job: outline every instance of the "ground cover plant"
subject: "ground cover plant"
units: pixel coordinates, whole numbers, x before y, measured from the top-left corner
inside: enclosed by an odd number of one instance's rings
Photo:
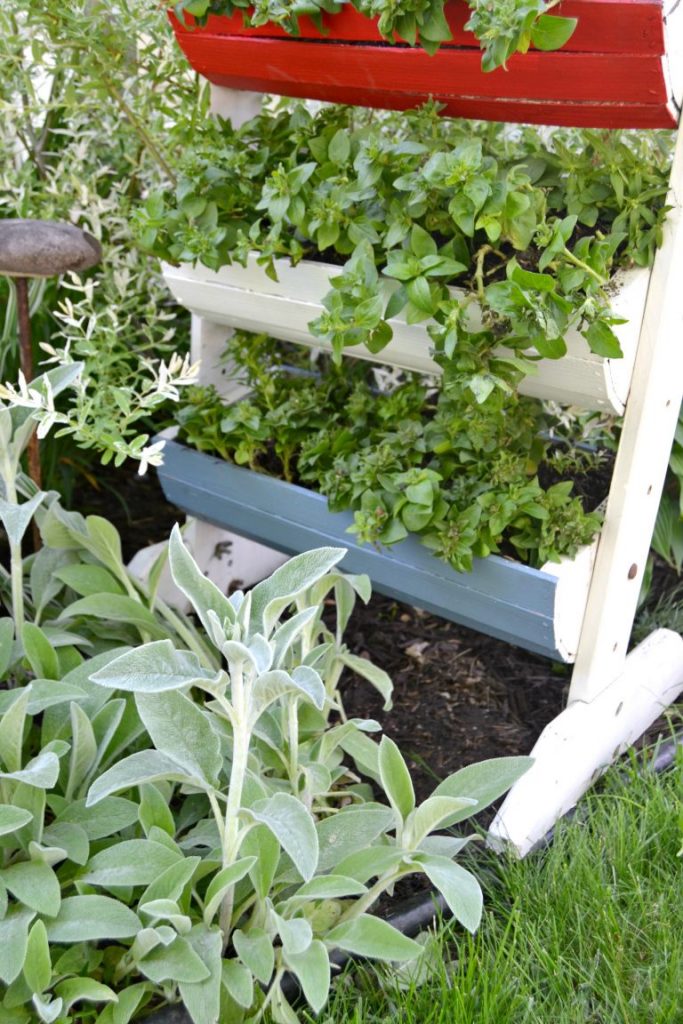
[[[482,0],[466,0],[471,13],[465,28],[472,32],[482,48],[482,68],[487,72],[503,65],[514,52],[526,52],[530,45],[542,50],[554,50],[563,46],[571,36],[576,26],[576,19],[549,14],[558,0],[504,0],[495,4]],[[378,29],[388,44],[400,39],[413,45],[417,43],[430,54],[453,37],[444,12],[447,0],[402,0],[398,3],[387,0],[353,0],[354,7],[367,18],[377,18]],[[322,30],[322,12],[334,14],[342,10],[342,3],[337,0],[258,0],[254,4],[241,0],[180,0],[175,6],[176,13],[194,15],[201,23],[211,14],[231,15],[236,11],[243,11],[246,25],[277,24],[294,36],[299,33],[299,17],[311,17]]]
[[[201,262],[214,269],[233,261],[244,262],[252,250],[272,276],[276,257],[311,258],[344,265],[324,300],[325,312],[308,326],[313,334],[330,341],[338,359],[345,347],[362,344],[377,354],[392,340],[391,318],[403,311],[409,323],[426,322],[439,362],[456,358],[481,400],[495,387],[512,387],[531,366],[529,355],[559,358],[566,352],[565,336],[571,328],[579,329],[592,351],[607,357],[621,354],[609,301],[609,280],[618,267],[648,266],[661,236],[668,176],[670,139],[667,133],[564,131],[549,136],[533,128],[511,133],[498,126],[440,119],[436,105],[399,114],[330,106],[312,114],[302,103],[289,101],[276,113],[265,112],[235,131],[228,122],[207,124],[197,136],[174,191],[150,196],[139,216],[140,243],[169,262]]]
[[[227,407],[212,387],[193,387],[186,391],[178,410],[179,440],[247,467],[311,487],[327,496],[331,511],[354,510],[353,532],[361,542],[392,544],[415,532],[428,547],[459,571],[471,571],[473,559],[504,550],[535,566],[576,553],[579,546],[589,542],[599,525],[599,517],[572,494],[573,481],[558,479],[553,467],[567,458],[564,449],[549,453],[548,430],[551,422],[539,402],[497,389],[483,404],[447,365],[439,390],[417,375],[403,375],[387,389],[378,391],[376,371],[362,360],[346,360],[341,368],[323,356],[313,363],[309,352],[293,346],[284,351],[275,339],[238,333],[228,344],[235,376],[251,390],[247,398]],[[575,451],[571,468],[575,474],[600,459],[598,453]],[[539,481],[539,469],[546,475],[544,486]]]
[[[661,1024],[680,1020],[680,979],[683,968],[683,901],[681,897],[681,796],[683,785],[683,762],[680,753],[672,769],[658,776],[635,758],[610,769],[599,789],[585,796],[574,818],[557,824],[551,846],[520,861],[496,857],[478,848],[476,858],[483,880],[489,910],[477,935],[451,946],[448,926],[431,939],[432,978],[407,970],[399,980],[355,968],[337,985],[326,1019],[329,1024],[379,1024],[391,1016],[411,1024],[548,1024],[638,1024],[646,1020]],[[674,727],[680,728],[680,716],[674,716]]]
[[[507,758],[471,766],[446,779],[419,806],[400,749],[387,737],[375,743],[376,721],[346,718],[337,688],[345,667],[363,676],[390,703],[391,681],[380,668],[348,651],[342,637],[357,596],[369,598],[369,580],[335,571],[344,549],[325,548],[299,555],[249,592],[226,597],[202,575],[175,528],[168,549],[173,580],[190,602],[201,628],[163,603],[156,592],[161,560],[143,587],[123,565],[119,533],[103,518],[64,511],[56,494],[40,491],[20,472],[20,460],[40,417],[31,405],[0,405],[0,517],[8,543],[8,567],[0,566],[0,597],[12,615],[0,618],[0,990],[2,1019],[18,1024],[126,1023],[143,1010],[182,1000],[195,1024],[262,1019],[266,1009],[273,1020],[293,1024],[298,1018],[282,990],[284,973],[294,973],[310,1006],[318,1012],[326,1003],[331,981],[330,948],[396,962],[420,957],[422,947],[369,912],[381,895],[407,874],[424,874],[440,891],[464,928],[475,931],[482,914],[481,890],[475,876],[454,859],[475,836],[442,834],[501,795],[528,768],[528,758]],[[33,383],[32,391],[60,395],[82,370],[78,364],[58,367]],[[33,520],[42,545],[25,559],[21,548]],[[336,623],[331,629],[322,617],[330,593],[335,597]]]

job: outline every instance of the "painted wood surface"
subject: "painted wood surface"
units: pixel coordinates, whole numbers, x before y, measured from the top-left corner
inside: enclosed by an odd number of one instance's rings
[[[667,202],[670,209],[664,226],[663,243],[655,255],[632,381],[603,524],[583,633],[570,691],[570,700],[591,700],[619,673],[625,656],[642,581],[683,395],[683,176],[683,135],[679,128]]]
[[[414,537],[384,550],[356,543],[354,535],[346,532],[354,519],[351,513],[330,513],[325,498],[306,489],[235,466],[172,441],[164,449],[164,465],[157,471],[167,499],[186,512],[292,555],[322,545],[344,546],[348,552],[342,564],[345,571],[367,573],[378,591],[556,660],[572,661],[575,653],[592,564],[592,548],[584,548],[577,559],[536,570],[496,555],[476,562],[473,573],[460,574],[435,557]]]
[[[556,821],[574,807],[579,799],[613,761],[647,729],[683,691],[683,637],[669,630],[657,630],[630,653],[619,676],[598,696],[589,703],[573,703],[546,727],[531,752],[535,764],[515,785],[506,798],[490,830],[489,844],[499,849],[510,843],[521,857],[529,852],[548,832]]]
[[[176,300],[207,321],[257,332],[266,331],[281,339],[323,348],[330,347],[310,333],[307,325],[323,311],[322,298],[330,288],[329,279],[339,273],[339,267],[305,260],[293,268],[287,259],[277,261],[278,282],[271,281],[253,257],[244,268],[237,264],[212,271],[200,265],[163,266],[164,276]],[[575,330],[567,336],[568,354],[561,361],[541,360],[538,364],[538,372],[526,378],[519,390],[533,397],[546,398],[588,409],[622,413],[628,392],[649,278],[647,269],[628,272],[615,280],[614,311],[629,321],[615,328],[624,351],[624,359],[606,360],[591,353],[585,340]],[[414,371],[439,374],[440,369],[430,356],[432,343],[424,325],[407,325],[403,316],[391,320],[394,336],[389,346],[374,357],[363,345],[347,349],[348,354]],[[387,298],[393,285],[387,281],[383,285]]]
[[[239,15],[231,18],[211,18],[205,27],[184,26],[172,17],[178,40],[194,69],[219,86],[393,109],[407,109],[433,97],[444,103],[446,115],[522,122],[613,127],[673,127],[677,122],[677,109],[665,46],[665,9],[659,0],[576,0],[561,7],[580,19],[575,36],[561,51],[518,54],[509,59],[507,70],[482,73],[480,48],[472,35],[463,31],[468,9],[465,4],[454,3],[447,9],[455,39],[431,57],[418,47],[383,44],[375,25],[348,5],[340,14],[326,17],[327,35],[321,36],[313,25],[305,25],[300,38],[287,37],[277,27],[245,28]],[[675,4],[668,22],[674,20]]]

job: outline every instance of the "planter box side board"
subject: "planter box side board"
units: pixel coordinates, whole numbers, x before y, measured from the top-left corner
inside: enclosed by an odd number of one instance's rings
[[[207,321],[256,332],[265,331],[280,339],[325,349],[330,347],[310,333],[307,325],[323,311],[322,298],[330,288],[329,279],[339,273],[339,267],[305,260],[293,268],[286,259],[277,261],[278,282],[271,281],[253,257],[245,268],[235,264],[214,272],[201,265],[163,266],[165,280],[177,301]],[[585,340],[575,330],[567,336],[568,354],[561,360],[540,360],[536,372],[525,379],[520,388],[523,394],[597,411],[623,412],[631,377],[649,277],[647,269],[622,274],[613,306],[628,322],[616,328],[624,351],[624,359],[606,360],[591,353]],[[408,325],[402,315],[391,320],[395,336],[383,351],[374,356],[362,345],[345,350],[349,355],[418,372],[437,374],[441,371],[431,358],[432,343],[424,325]],[[388,298],[391,285],[385,281],[382,286]]]
[[[189,513],[291,554],[322,545],[342,546],[348,550],[342,566],[347,572],[367,572],[378,591],[554,659],[570,661],[576,648],[590,572],[590,559],[578,563],[578,571],[573,562],[551,567],[549,571],[535,570],[513,561],[494,556],[478,561],[472,574],[459,574],[431,554],[415,537],[387,549],[378,550],[369,545],[359,545],[346,530],[353,520],[351,513],[330,513],[324,496],[261,474],[257,474],[172,442],[166,443],[164,465],[157,470],[167,499]],[[578,602],[560,597],[565,589],[584,598]],[[558,622],[558,608],[563,608],[563,621]]]

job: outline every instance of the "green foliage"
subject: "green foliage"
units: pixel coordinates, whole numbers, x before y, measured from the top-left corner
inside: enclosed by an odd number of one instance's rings
[[[545,434],[550,421],[538,402],[498,388],[483,399],[462,382],[452,364],[445,367],[442,390],[434,392],[415,375],[378,392],[376,371],[361,361],[347,360],[341,368],[321,357],[314,373],[310,355],[285,351],[271,338],[238,334],[228,344],[237,377],[251,388],[249,396],[227,407],[211,387],[189,388],[179,411],[180,438],[197,448],[254,469],[308,485],[326,495],[332,511],[354,510],[353,532],[363,542],[392,544],[413,533],[459,571],[471,570],[473,559],[508,549],[535,566],[574,552],[591,539],[599,524],[599,516],[584,511],[569,482],[541,486],[537,474],[541,462],[554,463]]]
[[[485,72],[506,64],[507,59],[515,52],[525,53],[531,44],[542,50],[560,49],[571,36],[576,26],[576,19],[546,14],[556,3],[543,0],[498,0],[495,4],[482,0],[466,0],[472,13],[465,27],[474,34],[483,51],[482,66]],[[353,0],[354,7],[367,18],[376,18],[379,31],[388,44],[398,39],[413,45],[417,43],[430,54],[436,52],[442,43],[451,40],[452,36],[445,12],[445,0]],[[245,24],[255,26],[271,23],[279,25],[292,35],[299,34],[299,17],[308,16],[323,30],[322,13],[336,14],[342,9],[339,0],[256,0],[255,4],[243,0],[181,0],[174,6],[178,15],[190,14],[203,23],[210,14],[231,15],[239,10],[243,11]]]
[[[6,0],[0,10],[0,217],[38,218],[76,223],[94,235],[103,245],[103,262],[82,280],[73,276],[30,283],[35,367],[66,348],[72,358],[86,363],[86,376],[93,384],[84,413],[90,424],[101,424],[105,435],[129,392],[149,380],[144,361],[169,358],[187,331],[188,315],[171,307],[156,262],[143,256],[131,242],[131,209],[148,191],[173,178],[171,165],[184,140],[175,134],[175,107],[180,106],[187,112],[186,128],[205,110],[205,100],[169,33],[164,9],[145,0],[130,0],[112,5],[96,0],[78,0],[65,4],[58,0]],[[53,435],[40,447],[44,479],[67,497],[80,473],[87,475],[93,455],[79,450],[72,440]],[[0,278],[0,382],[16,380],[19,363],[15,299],[7,278]]]
[[[207,635],[136,582],[123,565],[119,534],[106,519],[64,512],[55,493],[38,491],[19,471],[22,452],[35,428],[30,408],[0,408],[0,517],[9,545],[9,571],[0,568],[0,596],[13,615],[0,620],[0,1016],[22,1024],[126,1024],[142,1010],[181,999],[195,1024],[212,1024],[220,1017],[239,1023],[268,1010],[274,1022],[298,1021],[281,988],[284,973],[293,972],[314,1012],[325,1006],[331,982],[329,951],[336,948],[391,962],[409,961],[421,954],[421,946],[367,912],[404,875],[423,872],[442,892],[458,921],[473,932],[481,917],[482,897],[476,878],[452,859],[469,840],[432,834],[478,810],[506,790],[530,763],[524,757],[474,766],[445,782],[455,793],[439,793],[416,807],[408,771],[395,743],[370,739],[381,727],[372,720],[346,719],[338,690],[343,668],[359,669],[390,705],[391,682],[382,670],[349,653],[342,636],[357,597],[369,599],[369,580],[337,572],[343,549],[323,548],[296,556],[249,592],[226,597],[200,572],[175,527],[168,548],[171,572]],[[63,365],[33,383],[39,398],[67,388],[81,368]],[[22,540],[33,519],[44,542],[36,554],[22,559]],[[377,802],[356,771],[366,771],[386,793],[390,807]],[[333,594],[337,611],[334,631],[322,616]]]
[[[558,131],[549,137],[530,127],[512,135],[494,126],[441,119],[435,104],[401,115],[333,106],[313,114],[296,101],[273,113],[263,113],[236,130],[227,122],[205,125],[184,165],[176,191],[151,195],[137,216],[140,244],[171,262],[202,262],[214,270],[233,261],[244,262],[252,250],[273,277],[278,256],[346,261],[323,301],[325,311],[308,326],[314,334],[331,342],[337,360],[346,347],[362,344],[378,354],[392,340],[391,318],[403,313],[409,323],[426,322],[440,362],[453,363],[480,394],[516,384],[535,357],[559,358],[566,352],[565,335],[578,328],[593,351],[602,356],[620,356],[606,284],[617,268],[649,264],[661,237],[669,162],[669,139],[665,133]]]
[[[422,947],[367,911],[406,874],[424,872],[443,893],[457,920],[474,932],[481,918],[482,896],[475,876],[452,860],[470,839],[432,834],[469,816],[503,793],[529,767],[527,758],[507,758],[472,766],[442,783],[441,791],[417,807],[403,757],[391,740],[371,741],[377,722],[344,718],[338,687],[343,667],[352,661],[341,636],[357,595],[369,598],[367,579],[342,576],[335,568],[344,550],[325,548],[297,556],[248,593],[225,598],[200,572],[175,529],[168,547],[173,578],[207,628],[207,639],[199,637],[188,619],[149,607],[121,565],[117,536],[107,522],[62,512],[53,496],[40,494],[44,515],[39,521],[46,545],[28,566],[32,573],[41,557],[63,576],[52,588],[40,625],[0,629],[3,659],[0,722],[0,1011],[8,1020],[62,1024],[127,1022],[148,1007],[181,999],[195,1024],[230,1018],[236,1024],[268,1010],[274,1022],[298,1021],[281,988],[284,972],[294,973],[315,1013],[324,1008],[331,983],[329,951],[336,948],[383,961],[411,961]],[[379,804],[344,759],[347,748],[362,766],[370,762],[391,806]],[[92,601],[97,595],[115,603],[119,586],[131,593],[121,611],[99,612]],[[52,679],[39,678],[39,663],[54,646],[58,651]],[[337,598],[337,629],[330,631],[322,615],[330,593]],[[378,668],[366,673],[388,700],[391,685]],[[90,593],[71,603],[71,584]],[[65,633],[76,616],[79,635]]]

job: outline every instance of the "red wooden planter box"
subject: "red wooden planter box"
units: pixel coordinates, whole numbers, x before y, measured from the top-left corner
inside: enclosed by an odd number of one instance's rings
[[[385,44],[374,21],[359,14],[350,4],[337,15],[324,15],[326,35],[304,18],[300,37],[292,38],[276,26],[245,28],[241,13],[230,17],[210,17],[205,27],[185,26],[170,15],[178,41],[193,68],[215,84],[232,88],[392,109],[409,109],[432,97],[445,104],[447,115],[506,121],[604,127],[675,127],[679,116],[669,73],[676,61],[666,53],[666,36],[671,47],[673,15],[667,21],[662,0],[566,0],[553,12],[579,18],[575,34],[560,52],[533,51],[510,58],[507,71],[481,72],[481,55],[476,39],[462,28],[470,12],[466,4],[453,0],[445,8],[454,38],[431,57],[418,47]],[[675,0],[664,0],[675,11]]]

